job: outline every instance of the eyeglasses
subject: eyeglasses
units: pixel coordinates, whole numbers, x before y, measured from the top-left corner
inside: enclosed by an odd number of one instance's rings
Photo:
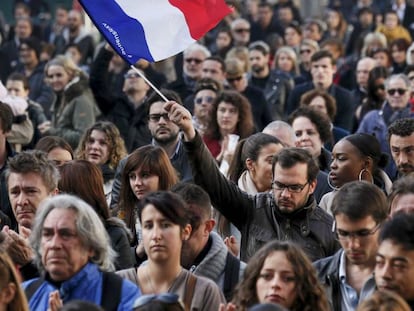
[[[273,190],[282,191],[286,189],[290,192],[293,193],[300,193],[305,187],[308,183],[307,181],[304,185],[301,184],[287,185],[279,182],[277,181],[273,181],[272,184],[272,188]]]
[[[185,62],[190,63],[194,62],[195,64],[199,64],[203,62],[203,60],[195,58],[187,58],[186,57]]]
[[[407,91],[406,89],[398,88],[396,89],[388,89],[387,92],[390,96],[394,96],[397,93],[401,96],[405,94]]]
[[[164,113],[160,114],[150,114],[149,116],[149,120],[153,122],[160,122],[158,121],[162,118],[161,117],[166,121],[169,121],[170,120],[168,114],[169,113]]]
[[[143,306],[153,301],[156,301],[161,302],[167,304],[179,304],[184,310],[184,306],[178,295],[170,293],[165,293],[163,294],[159,294],[143,295],[136,299],[134,303],[133,308],[138,308]]]
[[[311,50],[309,49],[302,49],[301,51],[300,49],[300,54],[306,54],[304,53],[309,54],[311,53]]]
[[[209,104],[213,103],[214,99],[214,97],[210,96],[203,96],[205,97],[201,97],[195,98],[194,102],[197,104],[201,104],[204,101],[208,103]]]
[[[363,229],[358,231],[350,232],[339,229],[334,230],[335,235],[338,240],[343,241],[349,241],[351,238],[355,239],[356,238],[360,240],[360,241],[366,239],[377,232],[381,225],[382,224],[377,224],[374,228],[370,229]],[[336,227],[336,223],[335,222],[334,227],[335,228]]]
[[[414,80],[414,76],[408,76],[408,78],[411,82],[412,81]]]
[[[227,78],[227,81],[230,83],[237,81],[238,81],[242,80],[243,76],[239,76],[237,77],[231,78]]]
[[[250,32],[250,29],[246,28],[238,28],[240,29],[235,29],[233,30],[237,33],[248,32],[246,33]]]
[[[141,76],[137,73],[128,73],[124,75],[124,79],[134,78],[138,78]]]

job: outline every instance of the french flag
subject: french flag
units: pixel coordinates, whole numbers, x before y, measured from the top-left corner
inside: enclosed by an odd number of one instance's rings
[[[232,11],[223,0],[78,0],[101,33],[115,50],[124,60],[133,65],[142,58],[152,62],[162,60],[177,54],[202,37],[205,33],[218,24],[220,20]]]

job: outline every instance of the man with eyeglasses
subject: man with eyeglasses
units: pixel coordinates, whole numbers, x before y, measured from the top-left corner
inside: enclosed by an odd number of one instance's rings
[[[385,82],[386,100],[381,109],[373,110],[367,113],[362,120],[357,131],[359,133],[368,133],[376,136],[381,145],[381,150],[390,156],[392,155],[387,137],[388,127],[395,121],[404,118],[411,118],[414,116],[409,102],[411,91],[410,81],[405,74],[396,74],[390,76]],[[395,178],[397,171],[395,163],[390,160],[385,170],[391,179]]]
[[[123,79],[122,91],[117,92],[112,84],[116,84],[118,80],[123,77],[118,77],[121,73],[110,72],[110,63],[115,53],[108,43],[99,52],[91,66],[90,79],[90,85],[97,103],[105,119],[114,123],[118,128],[127,148],[128,152],[132,152],[136,148],[151,143],[151,136],[148,129],[146,108],[144,104],[150,86],[140,76],[135,70],[131,69],[124,72]]]
[[[182,101],[194,93],[195,87],[197,82],[202,76],[202,65],[205,59],[211,56],[210,51],[203,45],[198,43],[194,43],[187,48],[183,52],[183,56],[182,71],[178,70],[176,79],[167,85],[167,89],[173,90],[178,93]]]
[[[379,291],[386,290],[394,292],[401,296],[409,305],[412,311],[414,308],[414,219],[414,215],[410,214],[400,213],[395,216],[384,224],[379,235],[379,247],[377,252],[375,270],[375,279]]]
[[[231,32],[233,39],[233,45],[237,47],[238,46],[246,46],[249,44],[250,40],[250,22],[243,18],[236,18],[236,19],[232,21],[230,26]]]
[[[300,63],[299,68],[300,72],[300,76],[294,78],[294,85],[298,85],[305,82],[309,82],[313,79],[310,71],[311,69],[311,59],[312,55],[320,49],[319,44],[315,41],[311,39],[303,39],[299,47],[299,57]]]
[[[183,132],[184,146],[191,164],[194,182],[203,188],[210,196],[213,206],[241,231],[241,259],[246,262],[265,243],[274,239],[294,241],[300,245],[313,261],[331,255],[337,250],[338,246],[331,231],[333,220],[331,216],[317,206],[313,194],[316,184],[316,176],[319,169],[312,157],[307,151],[299,148],[289,148],[283,149],[272,159],[273,185],[273,190],[268,192],[250,195],[239,189],[237,185],[231,182],[219,171],[216,161],[193,126],[191,115],[185,108],[174,102],[168,102],[163,107],[168,113],[169,117]]]
[[[335,220],[333,231],[342,248],[337,253],[330,257],[322,259],[314,263],[317,270],[320,281],[324,285],[332,310],[338,311],[343,310],[355,310],[359,303],[371,295],[376,289],[373,273],[375,266],[375,258],[378,247],[377,241],[379,229],[388,216],[388,206],[386,197],[382,190],[375,185],[365,182],[356,181],[345,184],[336,194],[332,204],[332,211]]]
[[[388,128],[388,141],[392,157],[397,168],[397,176],[395,176],[396,179],[403,176],[409,175],[414,172],[414,118],[404,118],[394,121]]]
[[[289,95],[289,94],[293,87],[293,79],[279,69],[271,69],[269,65],[270,57],[270,48],[268,44],[263,41],[255,41],[249,45],[249,58],[251,66],[251,70],[248,76],[248,84],[256,87],[262,90],[268,105],[273,120],[281,120],[285,119],[285,104]]]

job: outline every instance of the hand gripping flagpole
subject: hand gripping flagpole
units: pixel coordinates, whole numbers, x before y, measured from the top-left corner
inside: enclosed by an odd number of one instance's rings
[[[133,65],[129,66],[142,78],[143,78],[146,83],[166,102],[170,101],[161,93],[161,91],[150,81],[149,81],[141,71]]]

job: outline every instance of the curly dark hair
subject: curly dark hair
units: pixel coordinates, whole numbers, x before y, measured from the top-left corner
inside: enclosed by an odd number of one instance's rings
[[[315,126],[320,136],[322,142],[325,143],[330,142],[332,139],[331,123],[328,116],[323,114],[320,112],[313,109],[309,107],[300,107],[291,114],[288,119],[289,124],[292,125],[295,119],[302,117],[308,118]]]
[[[322,311],[329,310],[328,302],[323,288],[319,282],[314,268],[310,260],[299,246],[291,242],[274,240],[268,243],[261,248],[249,261],[244,273],[243,282],[239,283],[235,291],[234,297],[232,302],[236,304],[237,310],[244,311],[255,304],[259,303],[256,288],[256,284],[265,261],[268,256],[277,251],[284,252],[288,260],[292,266],[295,274],[296,290],[297,297],[293,304],[289,309],[292,311],[308,311],[315,310]]]
[[[219,104],[223,102],[228,103],[236,107],[238,111],[239,116],[238,121],[236,128],[236,132],[240,137],[242,139],[247,137],[254,133],[255,129],[251,107],[248,99],[237,91],[229,90],[225,90],[218,95],[213,104],[212,116],[217,116],[217,112]],[[212,120],[209,131],[205,135],[211,138],[219,140],[222,138],[217,121],[217,117],[214,117]]]

